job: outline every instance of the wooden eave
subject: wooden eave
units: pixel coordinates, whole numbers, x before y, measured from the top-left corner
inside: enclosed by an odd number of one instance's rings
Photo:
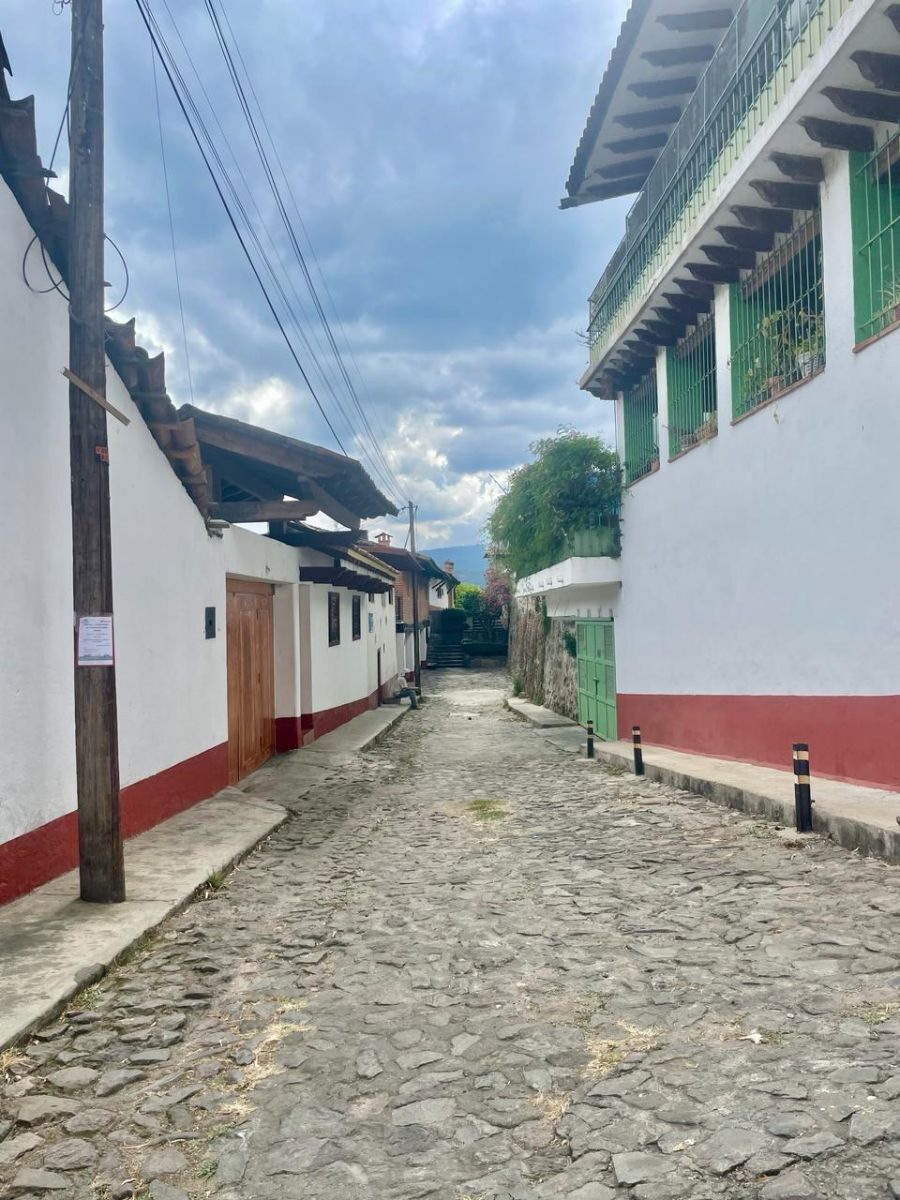
[[[563,208],[640,191],[658,157],[669,140],[684,107],[699,85],[700,75],[733,20],[740,0],[632,0],[622,25],[586,123],[567,182]],[[622,155],[634,152],[650,158],[649,167],[641,160],[640,170],[619,171],[615,176],[618,184],[611,184],[609,169],[622,163]],[[623,129],[638,132],[644,140],[623,138]]]

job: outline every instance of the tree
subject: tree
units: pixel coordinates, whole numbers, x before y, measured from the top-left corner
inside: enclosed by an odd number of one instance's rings
[[[529,447],[535,459],[512,473],[507,494],[500,498],[488,522],[488,533],[493,546],[493,556],[515,579],[531,574],[567,557],[567,539],[573,532],[604,526],[616,527],[621,493],[621,470],[617,454],[598,439],[570,429],[561,429],[556,437],[538,440]]]
[[[455,593],[455,607],[464,610],[470,619],[482,615],[485,609],[484,590],[477,585],[469,583],[462,583],[457,586]]]
[[[510,606],[512,597],[509,578],[503,570],[495,563],[490,563],[486,571],[486,584],[484,592],[485,605],[488,612],[491,616],[498,617]]]

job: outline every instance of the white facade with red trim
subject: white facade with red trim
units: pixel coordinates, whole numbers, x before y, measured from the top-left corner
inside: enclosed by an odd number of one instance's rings
[[[895,327],[862,345],[854,318],[854,278],[859,266],[851,232],[851,166],[846,150],[828,149],[810,139],[801,122],[812,115],[849,125],[857,120],[832,108],[821,89],[832,84],[874,93],[849,56],[865,49],[900,54],[900,34],[882,5],[858,0],[824,9],[813,53],[702,208],[682,241],[673,246],[601,344],[582,386],[601,394],[603,370],[616,363],[618,349],[687,274],[685,264],[704,261],[701,246],[722,243],[718,227],[736,224],[733,205],[761,205],[752,180],[783,179],[770,157],[774,151],[820,159],[825,173],[819,191],[827,359],[823,370],[745,415],[732,419],[731,287],[717,282],[714,301],[719,431],[686,452],[668,457],[669,405],[666,347],[656,352],[659,466],[627,487],[621,510],[622,548],[620,560],[570,560],[519,582],[519,593],[544,595],[549,615],[568,620],[614,620],[619,736],[638,723],[647,743],[790,768],[792,741],[809,741],[814,772],[900,790],[896,732],[900,719],[900,533],[900,475],[896,467],[900,425],[896,380],[900,372],[900,332]],[[618,452],[625,460],[622,390],[615,403]],[[638,75],[644,43],[639,33],[624,79]],[[878,146],[893,128],[866,118]]]
[[[234,525],[211,537],[203,517],[162,452],[117,372],[107,365],[107,396],[131,423],[108,419],[116,657],[123,831],[127,837],[218,791],[227,781],[228,698],[225,617],[227,576],[273,584],[276,747],[291,750],[375,705],[396,691],[398,670],[392,592],[374,596],[298,581],[301,567],[329,566],[333,558],[316,550],[293,547]],[[67,381],[60,375],[68,356],[68,309],[60,294],[35,295],[23,283],[21,263],[33,231],[7,184],[0,179],[0,361],[2,365],[0,473],[16,505],[0,529],[0,555],[7,568],[0,613],[0,904],[76,865],[77,840],[73,683],[74,641]],[[329,646],[327,607],[328,590],[338,590],[342,608],[341,643]],[[352,636],[352,595],[360,596],[360,638]],[[216,637],[206,637],[205,612],[216,608]],[[386,587],[384,571],[371,577]]]

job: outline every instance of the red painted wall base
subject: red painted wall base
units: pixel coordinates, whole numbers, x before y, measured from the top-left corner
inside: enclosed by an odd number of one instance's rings
[[[617,699],[619,737],[629,740],[633,724],[641,725],[643,743],[725,758],[748,761],[789,770],[791,766],[791,747],[794,742],[809,742],[812,774],[900,791],[900,756],[897,752],[897,730],[900,726],[900,696],[855,697],[765,696],[696,696],[620,694]]]
[[[122,837],[129,838],[149,829],[226,787],[228,782],[228,743],[223,743],[155,775],[122,789],[121,796]],[[77,813],[71,812],[0,846],[0,906],[78,866],[78,834]],[[276,719],[276,751],[281,753],[296,749],[339,727],[356,716],[378,706],[378,691],[351,703],[299,717]],[[392,691],[392,680],[382,686],[382,699],[388,699]]]
[[[147,830],[215,793],[227,785],[227,744],[222,744],[121,790],[121,817],[123,837],[128,838]],[[76,812],[71,812],[0,846],[0,906],[78,866],[78,825]]]

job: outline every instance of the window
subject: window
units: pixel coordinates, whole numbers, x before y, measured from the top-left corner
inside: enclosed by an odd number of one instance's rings
[[[442,599],[444,594],[444,587],[437,587],[437,595],[438,599]]]
[[[712,316],[700,317],[695,330],[668,349],[667,360],[669,439],[669,456],[673,458],[715,435],[718,431],[715,336],[715,322]]]
[[[625,460],[624,464],[626,483],[632,483],[655,470],[659,464],[658,433],[658,410],[656,370],[654,366],[645,377],[630,390],[625,393],[623,399]]]
[[[330,647],[335,646],[340,644],[340,595],[336,592],[328,592],[328,643]]]
[[[824,295],[823,289],[821,227],[819,211],[797,215],[793,229],[777,236],[773,250],[731,287],[731,325],[733,417],[739,417],[763,405],[797,383],[822,371],[825,365]]]
[[[854,301],[856,341],[863,342],[900,322],[900,134],[893,133],[875,154],[851,154],[851,208],[854,263]]]
[[[397,595],[395,603],[395,618],[398,623],[402,623],[404,620],[403,610],[404,606],[403,596]]]
[[[352,640],[358,640],[361,638],[361,597],[355,594],[352,598]]]

